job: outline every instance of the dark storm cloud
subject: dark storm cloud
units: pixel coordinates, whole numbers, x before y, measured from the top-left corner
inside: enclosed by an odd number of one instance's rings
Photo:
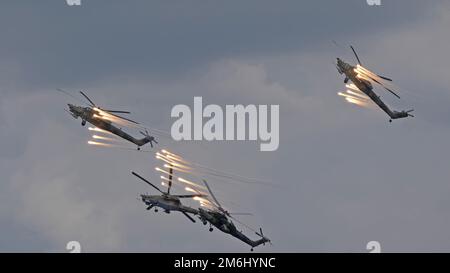
[[[368,240],[380,240],[384,251],[449,250],[448,181],[448,163],[450,129],[448,125],[449,81],[446,55],[449,42],[449,6],[441,2],[407,1],[382,1],[382,8],[369,7],[362,1],[244,1],[84,1],[82,7],[69,7],[59,1],[10,1],[1,3],[0,29],[4,39],[0,45],[0,135],[1,139],[0,170],[2,174],[0,217],[0,250],[64,251],[67,241],[80,240],[84,251],[247,251],[248,247],[222,233],[209,231],[200,224],[191,224],[181,215],[148,213],[135,196],[152,190],[130,176],[130,170],[138,171],[151,180],[159,181],[152,169],[156,164],[152,154],[94,148],[85,144],[90,134],[62,110],[69,99],[49,90],[60,86],[87,89],[94,101],[109,107],[125,106],[137,120],[163,130],[169,130],[171,106],[181,103],[191,105],[195,95],[203,95],[205,103],[280,104],[280,148],[276,152],[260,153],[256,143],[175,143],[160,138],[161,147],[172,149],[191,159],[215,168],[272,181],[277,187],[258,187],[209,181],[224,197],[223,203],[233,210],[253,212],[256,216],[240,219],[254,227],[262,226],[275,245],[257,251],[364,251]],[[400,90],[403,100],[397,102],[378,90],[385,99],[397,109],[416,108],[417,118],[388,124],[385,113],[353,107],[334,94],[344,88],[342,81],[331,62],[341,53],[329,42],[333,40],[355,43],[364,62],[377,72],[386,73],[408,92]],[[345,49],[349,62],[353,56]]]
[[[331,44],[332,39],[341,40],[345,43],[363,34],[376,32],[399,25],[423,19],[424,10],[430,6],[422,1],[384,1],[383,8],[369,7],[363,0],[345,1],[276,1],[268,0],[248,1],[86,1],[79,7],[68,7],[63,0],[53,1],[10,1],[3,3],[0,12],[0,30],[2,41],[0,48],[1,63],[19,71],[21,84],[48,87],[58,85],[69,86],[121,75],[137,75],[156,78],[173,77],[175,73],[182,73],[201,65],[224,57],[265,55],[313,47],[321,43]]]

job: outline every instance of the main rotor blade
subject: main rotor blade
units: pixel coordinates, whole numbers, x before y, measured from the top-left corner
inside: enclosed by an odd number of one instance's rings
[[[370,80],[371,78],[372,80],[380,85],[385,89],[391,93],[399,99],[400,99],[400,96],[398,95],[392,90],[388,88],[380,82],[374,78],[369,76]]]
[[[90,103],[93,108],[95,105],[93,102],[86,94],[81,91],[80,92]]]
[[[206,186],[208,190],[211,195],[211,196],[217,205],[217,206],[219,209],[223,210],[223,209],[218,201],[212,192],[207,182],[205,182],[207,181],[203,179],[203,181]]]
[[[255,229],[244,223],[232,216],[228,216],[243,226],[256,233],[257,231]]]
[[[79,97],[75,97],[74,95],[67,91],[60,88],[56,88],[56,90],[72,98],[85,105],[87,105],[85,101],[81,100]]]
[[[186,217],[194,223],[196,222],[194,219],[185,212],[183,211],[181,211]]]
[[[111,113],[117,113],[130,114],[130,112],[128,111],[114,110],[101,109],[104,111]]]
[[[388,81],[392,81],[392,79],[379,75],[376,75],[379,77],[383,79]]]
[[[332,40],[333,44],[338,47],[342,49],[342,46],[338,44],[335,40]]]
[[[235,213],[237,212],[228,213],[231,215],[247,215],[251,216],[254,214],[250,213],[241,213],[239,212]]]
[[[360,60],[354,48],[352,48],[354,47],[350,45],[350,47],[352,50],[358,62],[358,64],[361,64]]]
[[[135,124],[139,124],[139,123],[130,119],[114,114],[110,112],[108,112],[109,114],[121,119],[131,122]],[[106,110],[100,109],[104,111]]]
[[[172,164],[169,164],[170,167],[169,172],[169,177],[168,186],[167,193],[170,194],[170,190],[172,186],[173,174],[173,168]],[[146,134],[148,135],[148,133],[146,130]],[[151,146],[153,146],[152,144]]]
[[[170,195],[172,196],[180,198],[188,198],[201,197],[205,197],[208,195],[200,194],[195,194],[193,195]]]
[[[166,194],[162,191],[156,186],[141,176],[133,171],[132,170],[132,174],[139,178],[154,188],[163,194]]]
[[[260,226],[259,232],[256,232],[257,236],[258,234],[259,236],[264,238],[263,231],[262,233],[262,229]]]
[[[400,96],[397,94],[392,90],[388,88],[383,85],[382,85],[385,89],[391,93],[399,99],[400,99]]]

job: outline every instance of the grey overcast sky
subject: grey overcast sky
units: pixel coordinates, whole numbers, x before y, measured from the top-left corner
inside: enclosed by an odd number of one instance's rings
[[[234,238],[216,231],[211,233],[200,223],[192,224],[181,215],[148,212],[136,198],[138,194],[152,191],[129,174],[132,169],[156,181],[154,153],[139,153],[125,150],[93,148],[85,144],[90,134],[63,110],[67,103],[77,102],[55,91],[58,87],[73,91],[84,90],[101,106],[131,110],[134,118],[154,128],[169,131],[172,121],[169,111],[177,104],[193,105],[193,96],[202,96],[205,104],[280,104],[280,148],[273,152],[260,152],[256,142],[175,142],[162,138],[160,148],[167,148],[195,161],[217,169],[271,181],[275,186],[259,186],[210,180],[211,185],[220,192],[224,203],[233,210],[250,211],[255,215],[240,219],[255,227],[262,226],[275,245],[262,247],[256,251],[295,252],[364,252],[368,241],[379,240],[383,251],[450,251],[450,167],[450,75],[448,50],[450,39],[450,3],[446,1],[383,0],[380,7],[369,7],[364,0],[332,1],[245,0],[210,1],[82,0],[81,7],[68,7],[64,0],[29,1],[5,0],[0,5],[0,172],[2,177],[0,187],[0,251],[64,251],[67,241],[79,240],[84,251],[205,252],[246,252],[250,248]],[[379,110],[361,108],[344,102],[336,93],[345,87],[333,64],[337,56],[354,63],[348,44],[355,46],[364,64],[372,70],[393,78],[402,97],[400,101],[381,90],[376,91],[397,110],[415,109],[416,118],[389,122],[386,115]],[[343,47],[334,46],[334,39]]]

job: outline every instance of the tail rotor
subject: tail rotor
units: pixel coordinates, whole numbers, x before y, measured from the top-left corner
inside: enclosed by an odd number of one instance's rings
[[[260,227],[259,232],[255,232],[256,234],[257,235],[266,240],[266,242],[268,242],[271,246],[272,244],[271,240],[270,240],[266,237],[265,237],[263,233],[262,228],[261,229]],[[265,245],[265,243],[262,244]]]
[[[412,114],[410,113],[414,111],[414,109],[412,109],[407,111],[406,112],[409,117],[416,117]]]
[[[152,148],[154,147],[153,143],[157,144],[159,143],[155,140],[154,136],[151,136],[147,130],[146,128],[145,132],[141,131],[140,132],[150,144]]]

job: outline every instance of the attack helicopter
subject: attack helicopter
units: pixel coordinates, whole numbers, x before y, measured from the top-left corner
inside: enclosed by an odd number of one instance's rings
[[[126,114],[130,114],[130,111],[109,110],[101,108],[94,103],[82,90],[80,93],[90,103],[87,107],[68,104],[69,110],[65,110],[70,113],[72,117],[76,119],[81,118],[81,125],[85,126],[87,121],[88,122],[101,130],[109,132],[137,145],[137,150],[140,150],[141,147],[149,142],[152,148],[154,143],[158,143],[153,136],[149,135],[147,130],[139,132],[144,136],[142,139],[137,139],[116,126],[113,123],[123,120],[132,124],[138,125],[139,123],[130,119],[117,115],[119,113]],[[64,90],[59,89],[57,90],[67,94]]]
[[[173,168],[170,168],[169,171],[170,175],[169,176],[167,185],[168,187],[166,192],[163,191],[149,181],[132,170],[132,174],[139,178],[146,183],[161,193],[161,195],[154,195],[142,194],[140,195],[141,199],[147,206],[146,210],[150,210],[154,207],[156,207],[154,212],[158,212],[157,207],[162,208],[164,212],[169,213],[172,211],[179,211],[184,215],[190,220],[195,223],[196,222],[188,213],[195,215],[198,215],[198,210],[184,205],[181,202],[180,198],[185,198],[206,197],[206,195],[202,194],[178,195],[174,195],[170,193],[172,185],[173,172]]]
[[[272,243],[267,237],[264,236],[261,227],[259,231],[255,231],[255,234],[261,237],[261,239],[255,241],[251,239],[238,230],[234,223],[228,218],[232,218],[234,220],[251,229],[251,228],[246,225],[242,223],[232,216],[232,214],[237,215],[250,215],[247,213],[231,213],[224,209],[220,204],[217,199],[212,192],[206,180],[203,181],[209,193],[212,198],[211,203],[215,208],[212,209],[198,208],[198,216],[204,225],[210,224],[209,232],[212,232],[213,230],[212,226],[214,226],[223,232],[229,234],[234,237],[251,246],[251,251],[253,251],[253,248],[266,243]]]
[[[401,97],[391,89],[385,85],[382,81],[392,81],[392,79],[373,73],[361,66],[361,62],[353,46],[350,47],[355,56],[358,64],[355,66],[349,64],[337,57],[336,67],[339,73],[345,75],[344,83],[348,83],[349,79],[354,85],[346,86],[356,92],[356,97],[350,97],[350,101],[355,98],[356,102],[359,97],[358,93],[363,96],[366,96],[376,104],[385,112],[390,116],[389,122],[392,122],[393,119],[397,119],[409,117],[414,117],[411,113],[413,109],[406,111],[399,111],[391,110],[373,90],[373,86],[371,81],[376,83],[399,99]]]

